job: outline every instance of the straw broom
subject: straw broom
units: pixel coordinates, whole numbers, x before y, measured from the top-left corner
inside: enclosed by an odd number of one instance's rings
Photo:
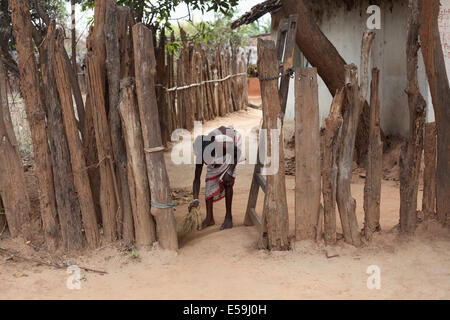
[[[178,225],[178,229],[177,232],[179,237],[183,237],[195,230],[199,230],[201,225],[201,217],[200,208],[198,207],[193,207],[190,212],[187,213],[184,217],[182,222]]]

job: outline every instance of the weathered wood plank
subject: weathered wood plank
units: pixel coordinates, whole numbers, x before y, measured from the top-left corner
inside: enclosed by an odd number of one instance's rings
[[[295,188],[295,230],[296,240],[312,239],[316,239],[317,223],[319,214],[321,186],[320,159],[320,131],[318,97],[317,70],[314,68],[296,68],[295,79],[295,156],[296,163]]]

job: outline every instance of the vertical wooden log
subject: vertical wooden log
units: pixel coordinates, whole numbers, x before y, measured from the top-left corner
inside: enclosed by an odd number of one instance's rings
[[[98,166],[98,155],[95,136],[94,119],[94,113],[92,100],[89,91],[86,91],[86,97],[85,108],[86,112],[85,123],[83,137],[83,146],[84,152],[91,189],[93,198],[97,221],[101,221],[100,191],[100,174]],[[86,73],[87,83],[87,89],[90,87],[89,80]]]
[[[176,229],[176,221],[174,216],[172,207],[162,208],[160,206],[164,206],[170,203],[171,199],[170,187],[162,150],[158,151],[153,151],[154,148],[161,147],[162,143],[158,115],[155,91],[155,60],[152,40],[152,32],[142,24],[138,23],[133,28],[133,40],[136,66],[135,70],[137,95],[138,103],[144,143],[144,147],[146,150],[146,161],[152,201],[157,206],[152,206],[152,213],[156,220],[157,234],[157,238],[162,248],[170,250],[178,250],[178,243]]]
[[[185,104],[184,91],[182,90],[177,90],[176,92],[177,110],[177,115],[178,127],[181,128],[185,128]],[[183,86],[184,82],[184,49],[181,49],[179,59],[177,59],[177,87]]]
[[[109,122],[110,126],[112,147],[115,163],[115,174],[117,178],[117,184],[118,192],[120,197],[118,205],[116,220],[116,225],[118,236],[123,238],[125,242],[130,243],[133,241],[133,222],[130,195],[128,187],[127,174],[127,158],[125,144],[122,136],[122,132],[120,116],[118,108],[120,95],[120,85],[121,67],[120,50],[118,34],[118,12],[116,7],[115,0],[107,0],[106,5],[105,31],[106,45],[106,65],[108,85],[109,105]]]
[[[31,21],[30,10],[28,1],[22,0],[9,0],[9,6],[11,10],[12,26],[16,42],[16,49],[18,53],[18,65],[20,74],[22,93],[24,98],[27,116],[29,122],[34,149],[35,163],[35,173],[39,183],[41,216],[42,216],[44,235],[48,249],[53,252],[58,246],[58,239],[57,237],[59,228],[58,224],[53,179],[52,165],[48,143],[48,138],[46,128],[46,117],[39,84],[39,74],[36,63],[34,48],[32,41],[32,31],[33,27]]]
[[[55,54],[55,41],[57,33],[55,29],[55,23],[53,20],[48,27],[47,34],[43,43],[40,48],[40,58],[41,64],[44,99],[47,107],[47,121],[49,142],[52,158],[55,195],[60,226],[64,250],[69,251],[78,250],[82,248],[83,242],[81,211],[77,193],[74,184],[69,149],[63,122],[61,107],[61,103],[57,88],[55,74],[56,63]],[[70,62],[66,67],[73,74]]]
[[[7,78],[3,62],[0,62],[0,158],[0,208],[3,200],[4,209],[9,230],[12,237],[16,237],[20,235],[26,240],[31,240],[30,210],[30,201],[26,189],[22,161],[19,153],[17,141],[14,132],[8,102]]]
[[[325,120],[323,147],[322,180],[322,188],[324,208],[324,237],[326,245],[332,245],[336,243],[336,189],[337,167],[337,145],[338,133],[342,123],[342,109],[345,96],[344,89],[340,89],[335,95],[332,102],[329,115]]]
[[[315,239],[317,230],[317,223],[319,215],[321,186],[320,163],[320,133],[317,80],[317,70],[314,68],[297,68],[295,82],[295,149],[296,169],[295,210],[295,230],[296,240]]]
[[[195,95],[196,87],[191,87],[184,90],[187,98],[187,102],[185,106],[186,114],[186,129],[190,131],[193,130],[196,113],[196,107],[197,105],[195,99]],[[195,61],[195,55],[194,48],[193,44],[189,44],[189,47],[187,48],[186,55],[187,68],[185,70],[185,79],[188,79],[186,84],[192,84],[196,82]]]
[[[162,141],[165,146],[169,139],[169,118],[168,109],[166,88],[168,80],[168,74],[165,59],[165,46],[166,42],[165,29],[163,28],[160,32],[159,46],[156,50],[156,83],[158,84],[156,88],[156,92],[158,104],[158,108],[161,130]]]
[[[220,116],[219,115],[220,104],[219,85],[221,85],[217,82],[214,82],[213,85],[214,105],[214,117]],[[212,75],[214,80],[217,80],[218,78],[218,72],[217,65],[214,65],[212,71]]]
[[[406,92],[408,96],[408,102],[410,122],[409,129],[409,139],[402,148],[402,152],[400,156],[400,231],[407,233],[414,233],[417,221],[417,199],[421,159],[423,147],[423,129],[425,118],[425,113],[426,103],[420,92],[419,88],[417,68],[418,66],[418,51],[420,47],[418,40],[420,23],[419,18],[419,2],[415,0],[411,0],[408,8],[407,41],[406,45],[407,67],[407,85]]]
[[[150,191],[145,162],[144,145],[142,138],[142,133],[135,93],[134,78],[126,78],[121,81],[121,90],[120,111],[124,136],[127,148],[128,168],[128,180],[131,197],[131,202],[133,210],[134,227],[137,246],[150,246],[156,239],[156,234],[155,223],[151,214],[150,200]]]
[[[358,247],[361,243],[360,234],[356,214],[356,200],[352,197],[351,192],[352,162],[353,162],[355,139],[361,109],[360,96],[358,84],[357,69],[354,64],[345,66],[346,72],[346,79],[347,87],[345,88],[348,108],[345,108],[343,115],[343,122],[338,141],[339,148],[338,155],[338,169],[336,194],[338,207],[345,241]]]
[[[439,7],[439,0],[422,0],[420,8],[420,38],[423,57],[432,99],[436,122],[437,134],[437,155],[436,178],[436,208],[439,220],[443,224],[450,225],[450,190],[450,172],[449,168],[450,158],[450,119],[448,103],[450,100],[450,86],[445,64],[438,25]]]
[[[422,211],[425,219],[430,218],[435,216],[436,212],[436,122],[430,123],[425,123],[424,159],[423,187]]]
[[[179,128],[177,113],[176,104],[176,91],[172,91],[168,93],[169,101],[169,107],[171,114],[171,124],[170,133],[177,128]],[[175,57],[174,53],[170,54],[167,48],[168,65],[169,71],[169,82],[168,87],[171,88],[175,87],[177,82],[175,71]],[[171,37],[171,42],[172,44],[175,40],[174,32],[172,30]]]
[[[130,7],[124,6],[116,6],[117,14],[117,22],[118,36],[120,55],[120,79],[128,77],[134,76],[133,50],[132,45],[131,26],[132,15]]]
[[[204,106],[203,95],[203,85],[198,85],[195,89],[195,104],[197,112],[197,121],[201,121],[205,120],[205,114],[207,114]],[[202,79],[202,74],[203,70],[201,57],[201,53],[197,51],[196,53],[195,51],[195,59],[194,57],[195,65],[194,69],[195,71],[195,83],[201,83]]]
[[[379,70],[373,67],[372,72],[370,104],[369,142],[367,160],[366,177],[364,191],[364,210],[365,214],[364,223],[364,235],[367,241],[371,241],[373,233],[380,230],[380,211],[381,189],[382,165],[382,161],[383,145],[381,140],[380,119],[380,103],[378,91],[379,85]]]
[[[262,242],[267,244],[267,248],[271,250],[288,250],[289,246],[288,236],[289,228],[284,169],[284,163],[283,138],[280,115],[281,112],[278,91],[278,80],[267,80],[261,82],[262,101],[264,129],[266,129],[267,143],[266,142],[267,149],[266,154],[271,157],[272,161],[278,161],[279,165],[278,171],[266,176],[267,182],[262,221],[263,229],[267,229],[267,234],[262,233]],[[258,67],[261,77],[270,77],[277,73],[278,68],[277,64],[275,43],[272,41],[258,39]],[[278,143],[279,150],[279,154],[272,154],[272,142]],[[272,129],[279,129],[279,136],[274,139],[271,136],[277,133]]]
[[[62,115],[70,153],[70,158],[72,165],[74,183],[78,197],[79,202],[81,209],[82,219],[86,237],[89,247],[94,248],[98,246],[100,238],[97,222],[93,196],[91,190],[91,186],[86,168],[86,161],[82,143],[81,143],[74,112],[73,105],[71,88],[67,66],[63,50],[65,51],[64,46],[62,32],[56,44],[56,51],[55,55],[57,75],[56,78],[56,83],[61,101]]]
[[[224,83],[223,81],[219,81],[218,83],[217,81],[218,91],[218,100],[219,106],[218,110],[219,110],[218,116],[224,116],[226,113],[226,103],[224,91]],[[222,79],[223,77],[221,53],[221,48],[219,45],[219,47],[216,51],[216,58],[217,76],[218,80]]]
[[[103,72],[101,68],[101,59],[89,53],[87,57],[87,63],[89,83],[89,92],[92,99],[94,113],[93,114],[95,132],[99,163],[98,164],[100,175],[100,201],[103,229],[103,233],[106,241],[112,241],[117,239],[117,233],[116,218],[118,211],[118,206],[115,185],[115,176],[112,167],[112,151],[110,131],[106,114],[106,105],[102,89],[104,86]]]
[[[226,106],[226,113],[230,113],[233,112],[233,105],[230,82],[231,84],[231,78],[228,78],[228,79],[224,81],[224,87]],[[229,62],[230,58],[229,57],[228,48],[225,53],[222,53],[222,57],[221,57],[223,65],[222,64],[223,72],[223,76],[224,78],[229,75],[230,75]]]

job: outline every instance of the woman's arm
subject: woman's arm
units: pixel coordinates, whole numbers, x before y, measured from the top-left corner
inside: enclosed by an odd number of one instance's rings
[[[193,183],[193,197],[194,199],[189,206],[189,211],[190,211],[192,207],[198,207],[200,203],[199,199],[200,183],[203,166],[203,164],[196,164],[195,171],[195,175]]]

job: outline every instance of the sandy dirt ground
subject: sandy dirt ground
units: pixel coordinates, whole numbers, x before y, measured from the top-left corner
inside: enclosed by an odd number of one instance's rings
[[[81,270],[81,288],[70,290],[66,284],[70,275],[66,269],[56,269],[34,263],[25,262],[0,256],[0,299],[450,299],[450,232],[431,222],[422,222],[413,238],[400,237],[395,227],[398,222],[399,202],[399,181],[384,181],[382,186],[381,221],[382,232],[375,235],[373,242],[360,248],[355,248],[340,241],[331,252],[339,256],[326,258],[327,249],[324,245],[306,241],[294,243],[289,252],[269,252],[257,249],[257,233],[255,228],[243,226],[243,222],[253,167],[249,164],[239,165],[233,200],[233,229],[219,231],[225,212],[224,201],[216,203],[214,209],[216,225],[189,235],[182,243],[178,253],[167,252],[157,247],[137,250],[137,257],[116,244],[76,256],[50,257],[40,252],[41,258],[68,260],[73,264],[107,271],[106,276]],[[204,124],[206,132],[222,125],[232,124],[238,129],[258,128],[262,114],[259,110],[249,109]],[[174,165],[167,151],[166,160],[172,188],[190,191],[194,172],[193,165]],[[364,180],[355,173],[351,191],[357,202],[358,225],[362,226],[363,216],[362,204]],[[372,265],[380,267],[381,289],[367,289],[367,268]],[[291,230],[292,235],[294,220],[294,176],[286,176]],[[37,255],[31,246],[8,239],[0,239],[2,247],[13,248],[24,254]],[[187,202],[176,208],[176,216],[179,221],[187,211]],[[263,197],[259,196],[257,211],[261,212]],[[205,193],[202,183],[201,197]],[[203,202],[201,214],[205,214]]]

